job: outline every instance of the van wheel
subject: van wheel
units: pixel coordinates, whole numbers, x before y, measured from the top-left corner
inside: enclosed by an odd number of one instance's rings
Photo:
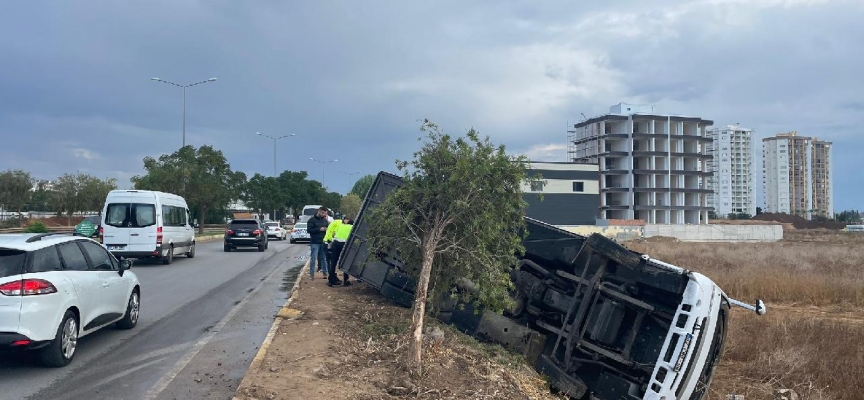
[[[196,244],[193,242],[189,250],[186,255],[187,258],[194,258],[195,254],[195,250]]]
[[[79,332],[78,327],[78,322],[74,314],[71,310],[67,310],[58,328],[54,339],[49,345],[41,349],[40,356],[42,364],[48,367],[63,367],[69,364],[74,356],[77,346],[78,336]]]
[[[173,246],[170,246],[168,250],[168,254],[162,258],[162,261],[163,265],[169,265],[172,263],[174,255],[174,250]]]

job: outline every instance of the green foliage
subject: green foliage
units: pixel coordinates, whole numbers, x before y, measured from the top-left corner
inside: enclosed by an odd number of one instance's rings
[[[368,191],[373,183],[375,179],[375,175],[365,175],[357,180],[352,188],[349,192],[358,196],[362,201],[365,197]]]
[[[40,180],[35,183],[35,189],[31,192],[29,201],[25,206],[26,209],[30,211],[57,211],[57,208],[53,206],[53,200],[55,197],[54,190],[50,189],[51,187],[48,181]]]
[[[848,223],[846,224],[859,223],[862,219],[862,215],[859,211],[855,210],[846,210],[835,214],[835,220],[839,222]]]
[[[342,197],[338,210],[343,214],[347,216],[352,219],[356,219],[362,205],[362,202],[359,196],[354,193],[350,193]]]
[[[54,211],[70,217],[76,212],[89,211],[101,211],[103,205],[108,192],[117,188],[115,179],[107,179],[103,180],[87,174],[77,173],[79,174],[65,174],[56,179],[53,185],[53,190],[49,191],[51,198],[50,203]]]
[[[47,233],[48,231],[46,224],[41,221],[32,221],[24,230],[25,233]]]
[[[745,220],[753,218],[750,214],[746,213],[730,213],[727,215],[727,219],[734,220]]]
[[[279,185],[278,178],[270,177],[265,177],[256,173],[245,185],[242,198],[247,206],[253,209],[266,211],[275,210],[281,210],[287,204],[286,192],[283,187]]]
[[[173,153],[164,155],[156,159],[149,157],[144,158],[145,175],[135,176],[131,180],[137,190],[156,190],[176,194],[185,198],[188,204],[198,210],[198,219],[203,220],[209,209],[225,208],[231,202],[239,198],[246,181],[245,173],[232,171],[222,152],[210,146],[202,146],[196,149],[190,144]],[[203,223],[198,230],[203,233]]]
[[[320,204],[331,209],[338,209],[341,203],[342,195],[336,192],[325,192],[321,191],[324,193],[319,194],[318,201],[316,204]]]
[[[504,146],[495,146],[488,137],[481,139],[476,131],[471,129],[464,138],[454,138],[441,132],[435,124],[426,121],[420,130],[428,135],[420,151],[414,153],[413,161],[397,161],[397,167],[403,174],[404,186],[391,193],[371,212],[368,236],[372,253],[379,251],[399,255],[412,275],[419,276],[425,249],[433,256],[429,287],[429,297],[433,307],[463,278],[472,282],[480,291],[471,299],[493,310],[500,310],[509,305],[508,290],[511,286],[509,272],[524,249],[521,243],[525,231],[524,212],[526,204],[522,198],[521,186],[526,180],[527,159],[522,156],[508,156]]]
[[[20,213],[25,205],[30,199],[30,194],[35,182],[30,173],[20,170],[8,170],[0,173],[0,206],[9,210],[13,210]]]
[[[756,207],[756,215],[759,215],[763,213],[763,209],[760,207]]]

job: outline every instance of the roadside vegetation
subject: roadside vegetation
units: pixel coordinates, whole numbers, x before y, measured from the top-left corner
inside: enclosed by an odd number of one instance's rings
[[[306,171],[284,171],[277,176],[264,176],[258,173],[248,178],[244,173],[233,170],[222,152],[210,146],[186,146],[172,153],[143,159],[144,174],[131,178],[132,189],[157,190],[181,195],[186,199],[194,216],[203,229],[204,224],[224,222],[224,218],[231,216],[227,209],[231,203],[241,200],[250,208],[262,212],[277,211],[277,215],[284,215],[289,208],[298,212],[305,204],[320,204],[337,211],[346,206],[346,214],[356,214],[374,176],[368,175],[361,178],[354,184],[351,194],[344,196],[336,192],[328,192],[320,182],[310,179]],[[23,228],[28,220],[24,212],[48,212],[66,219],[65,226],[71,226],[80,221],[80,214],[99,212],[109,191],[119,188],[116,179],[102,179],[85,173],[65,174],[54,179],[42,180],[34,178],[31,173],[21,170],[0,171],[0,209],[8,213],[0,220],[0,228]]]
[[[728,394],[744,395],[746,399],[773,399],[773,389],[786,388],[795,390],[802,399],[861,399],[860,388],[864,386],[864,346],[864,316],[860,313],[864,304],[864,235],[824,230],[786,230],[784,241],[777,243],[686,243],[662,240],[626,243],[630,249],[649,254],[653,257],[703,273],[713,279],[732,297],[747,301],[762,298],[766,303],[769,312],[761,317],[742,310],[733,310],[727,344],[716,378],[711,387],[711,399],[725,399]]]

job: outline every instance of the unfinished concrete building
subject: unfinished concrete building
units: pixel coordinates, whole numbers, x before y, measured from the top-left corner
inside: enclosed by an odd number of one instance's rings
[[[704,146],[713,140],[706,136],[706,129],[714,122],[700,118],[654,113],[653,107],[620,103],[610,108],[610,113],[575,124],[569,132],[568,156],[571,162],[600,165],[600,219],[637,219],[656,224],[706,224],[708,219],[707,195],[712,191],[705,186],[707,177],[713,174],[705,169],[705,161],[712,157],[704,152]]]

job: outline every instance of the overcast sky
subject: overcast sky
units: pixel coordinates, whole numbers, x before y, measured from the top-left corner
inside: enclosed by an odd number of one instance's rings
[[[417,147],[419,120],[429,117],[450,133],[460,134],[472,127],[534,160],[565,161],[568,123],[607,112],[610,105],[620,102],[655,105],[658,112],[691,115],[715,121],[715,127],[738,123],[755,130],[758,138],[792,130],[834,142],[835,209],[860,208],[864,185],[861,151],[864,147],[864,43],[864,1],[773,0],[641,1],[384,1],[342,2],[231,1],[225,0],[85,1],[0,1],[0,169],[24,169],[45,180],[75,170],[118,179],[120,187],[129,187],[128,177],[142,172],[142,157],[174,152],[182,143],[182,89],[149,80],[153,77],[187,84],[217,76],[218,81],[188,89],[187,143],[197,146],[208,144],[222,150],[235,170],[272,174],[272,141],[254,135],[256,131],[276,136],[293,133],[297,136],[279,142],[278,169],[307,170],[320,181],[323,167],[308,158],[340,160],[326,166],[325,185],[344,194],[360,175],[394,168],[395,158],[407,159]],[[761,207],[761,140],[755,165]]]

